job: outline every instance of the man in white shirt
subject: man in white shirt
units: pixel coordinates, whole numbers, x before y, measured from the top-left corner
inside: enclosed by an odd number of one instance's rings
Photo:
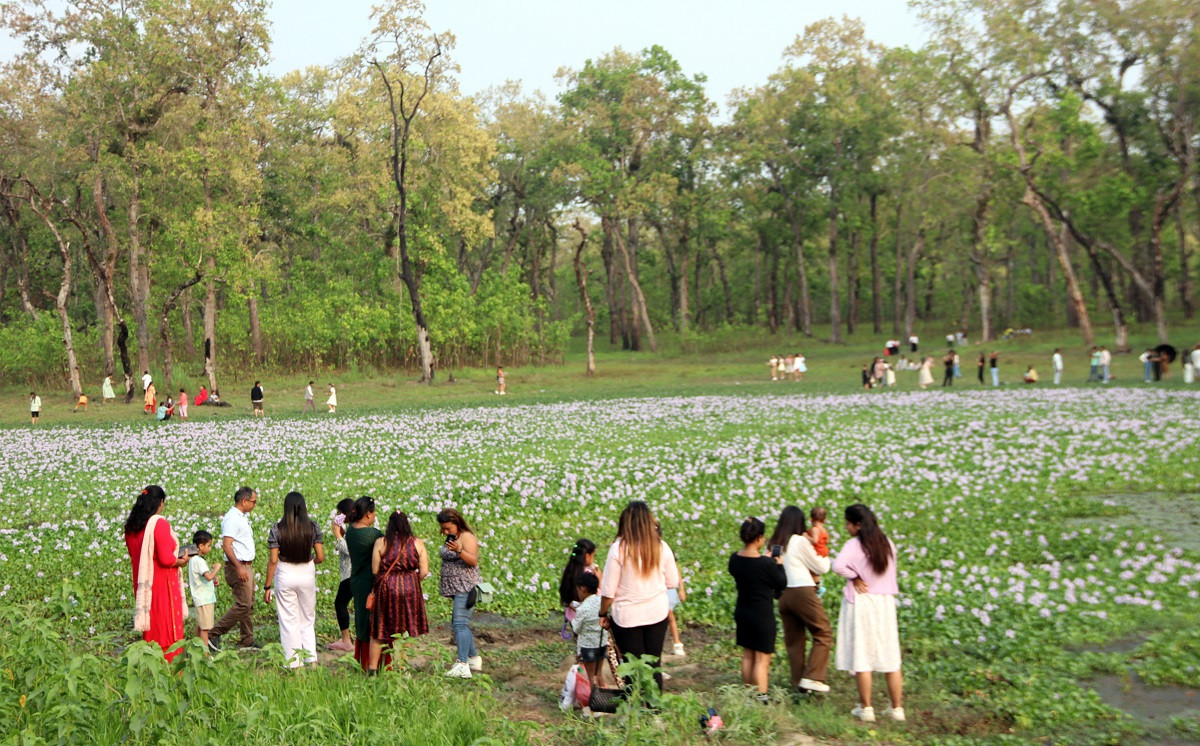
[[[304,411],[313,411],[315,414],[314,395],[312,386],[314,382],[310,379],[305,391],[305,400]]]
[[[1064,368],[1063,358],[1060,349],[1056,348],[1052,356],[1052,360],[1054,375],[1054,384],[1058,386],[1061,382],[1062,375]]]
[[[146,391],[152,381],[152,377],[148,371],[144,371],[142,378],[143,391]]]
[[[30,397],[30,412],[32,424],[37,426],[40,413],[42,407],[42,402],[39,396],[35,392],[31,392]]]
[[[909,337],[909,341],[911,348],[911,352],[915,353],[918,352],[919,346],[919,340],[917,335],[914,334]]]
[[[1101,346],[1100,350],[1101,354],[1101,362],[1102,380],[1105,384],[1111,381],[1111,366],[1112,356],[1105,346]]]
[[[1194,376],[1198,379],[1200,379],[1200,344],[1197,344],[1195,348],[1191,351],[1190,356],[1194,372]]]
[[[215,650],[221,650],[221,637],[235,626],[239,626],[241,635],[239,648],[261,648],[255,641],[252,621],[255,587],[253,561],[256,555],[253,531],[247,517],[257,503],[257,492],[251,488],[243,486],[234,494],[234,506],[222,517],[222,543],[227,562],[224,569],[225,580],[234,597],[234,605],[212,628],[209,633],[210,647]]]

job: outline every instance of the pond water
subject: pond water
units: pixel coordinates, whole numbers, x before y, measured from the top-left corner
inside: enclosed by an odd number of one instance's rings
[[[1128,513],[1112,516],[1101,515],[1071,519],[1071,524],[1094,526],[1139,527],[1164,536],[1166,542],[1194,552],[1200,552],[1200,494],[1188,494],[1149,492],[1143,493],[1098,495],[1093,498],[1104,506],[1127,509]]]

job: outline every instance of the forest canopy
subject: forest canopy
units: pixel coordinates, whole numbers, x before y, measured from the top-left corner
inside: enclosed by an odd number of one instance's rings
[[[0,26],[23,46],[0,72],[0,382],[81,383],[121,375],[129,392],[140,370],[155,368],[168,388],[183,365],[216,388],[221,372],[268,368],[294,371],[357,366],[418,370],[423,381],[458,366],[557,361],[572,334],[594,329],[599,343],[634,351],[657,348],[656,331],[692,335],[721,326],[755,326],[838,341],[860,329],[907,336],[919,325],[990,339],[1007,326],[1073,326],[1084,346],[1105,339],[1127,350],[1129,322],[1152,323],[1165,343],[1173,320],[1193,316],[1194,248],[1200,236],[1200,179],[1196,159],[1200,90],[1200,6],[1188,0],[912,0],[932,39],[921,49],[885,47],[870,40],[858,19],[829,18],[800,31],[775,72],[757,86],[728,92],[724,115],[706,90],[703,71],[689,71],[660,46],[565,63],[554,100],[511,84],[468,96],[457,85],[453,32],[430,28],[416,0],[396,0],[375,10],[372,33],[336,63],[272,77],[263,71],[271,43],[266,0],[72,0],[53,9],[33,0],[0,1]]]

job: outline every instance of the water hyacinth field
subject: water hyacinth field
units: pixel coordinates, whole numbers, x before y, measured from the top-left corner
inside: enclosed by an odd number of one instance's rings
[[[691,713],[717,698],[742,719],[725,734],[732,741],[786,740],[801,731],[838,741],[942,742],[1002,741],[1130,742],[1144,735],[1198,738],[1200,721],[1185,708],[1152,725],[1107,705],[1086,683],[1115,673],[1152,686],[1200,688],[1200,558],[1167,508],[1131,515],[1119,495],[1160,495],[1173,512],[1181,496],[1200,492],[1200,395],[1182,390],[1025,390],[644,398],[550,404],[401,410],[391,414],[181,423],[178,427],[117,426],[0,431],[0,720],[12,743],[96,741],[127,731],[138,741],[184,738],[194,728],[228,729],[248,742],[360,741],[372,727],[394,736],[426,718],[429,742],[457,743],[492,737],[509,742],[599,742],[628,735],[557,714],[550,690],[542,701],[514,706],[517,679],[451,686],[430,670],[368,682],[340,663],[292,681],[269,662],[188,650],[182,687],[131,643],[132,586],[121,526],[135,493],[150,482],[165,486],[166,514],[182,539],[201,527],[215,533],[236,487],[248,483],[261,493],[251,520],[260,542],[259,575],[265,570],[265,537],[289,489],[304,492],[314,516],[325,522],[339,499],[367,494],[413,515],[415,531],[434,541],[436,509],[452,504],[462,510],[482,538],[484,574],[500,591],[487,613],[546,632],[527,660],[553,682],[569,644],[556,641],[557,580],[570,545],[580,535],[596,540],[602,560],[619,512],[632,497],[651,503],[678,558],[690,596],[678,612],[696,676],[678,675],[667,690],[686,693],[659,718],[638,723],[649,743],[690,739]],[[785,504],[828,507],[833,548],[846,539],[839,510],[854,501],[871,505],[900,551],[901,627],[910,724],[852,724],[853,680],[832,675],[833,692],[825,702],[750,708],[737,702],[737,651],[732,642],[733,585],[725,570],[742,517],[757,514],[770,525]],[[318,637],[333,639],[337,564],[319,566]],[[265,642],[275,638],[274,613],[259,601],[256,620]],[[431,617],[448,618],[450,611],[427,580]],[[825,603],[834,617],[842,580],[831,577]],[[222,707],[202,707],[193,697],[206,686]],[[504,642],[484,646],[484,659],[505,660]],[[785,656],[773,665],[773,681],[786,686]],[[484,722],[470,715],[480,707],[499,716]],[[218,614],[231,602],[221,587]],[[334,714],[355,701],[356,715]]]

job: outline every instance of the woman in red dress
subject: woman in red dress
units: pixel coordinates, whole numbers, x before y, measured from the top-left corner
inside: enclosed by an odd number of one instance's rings
[[[166,652],[183,637],[186,611],[179,569],[187,564],[189,557],[178,557],[179,543],[167,520],[161,516],[166,492],[159,486],[153,485],[144,489],[137,498],[124,527],[124,535],[131,560],[135,597],[134,630],[143,632],[144,641],[159,643],[167,661],[171,661],[180,651]],[[149,568],[150,575],[146,583],[139,586],[144,566]],[[147,539],[152,544],[145,547],[149,554],[143,558],[144,543]]]
[[[413,536],[409,519],[405,513],[396,510],[390,517],[385,535],[376,540],[372,560],[375,576],[374,589],[374,603],[371,615],[370,661],[367,668],[369,676],[378,670],[383,649],[390,646],[394,635],[405,634],[411,637],[426,634],[429,630],[421,581],[429,575],[427,551],[423,542]]]

